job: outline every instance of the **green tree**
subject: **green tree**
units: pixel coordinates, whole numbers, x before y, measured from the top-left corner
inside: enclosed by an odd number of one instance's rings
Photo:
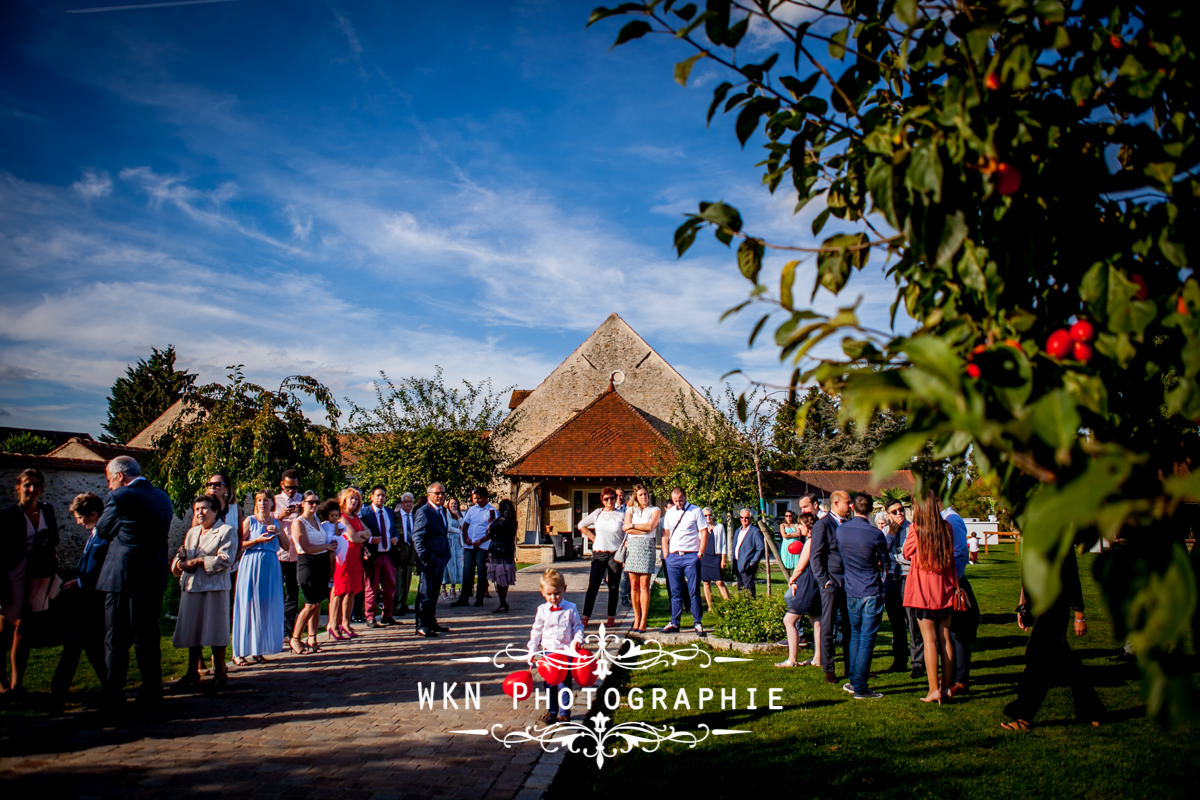
[[[192,388],[184,396],[184,412],[155,443],[156,451],[148,465],[147,474],[168,492],[180,513],[184,513],[213,472],[227,472],[233,484],[235,497],[241,499],[248,491],[275,488],[283,471],[293,468],[300,471],[303,487],[326,497],[334,495],[346,483],[336,425],[341,413],[329,389],[310,376],[288,376],[274,392],[245,380],[241,365],[230,367],[229,382]],[[314,401],[323,412],[329,424],[311,422],[304,410],[306,400]]]
[[[728,113],[741,145],[758,135],[765,149],[763,180],[769,190],[794,193],[797,209],[814,200],[823,205],[811,227],[815,236],[830,222],[836,229],[815,248],[766,241],[728,204],[706,201],[674,234],[681,255],[704,226],[737,251],[737,266],[753,286],[751,298],[737,307],[763,310],[752,341],[771,318],[781,355],[797,364],[796,382],[815,382],[843,399],[839,417],[865,424],[880,407],[905,414],[909,428],[875,453],[874,469],[881,474],[907,463],[931,442],[933,460],[962,464],[969,454],[983,476],[996,475],[999,497],[1012,508],[1024,537],[1022,570],[1037,609],[1059,595],[1058,566],[1076,540],[1122,537],[1124,544],[1097,567],[1119,636],[1132,642],[1144,674],[1150,713],[1179,711],[1190,688],[1186,676],[1170,672],[1168,653],[1182,648],[1197,599],[1196,579],[1181,541],[1187,531],[1185,508],[1200,499],[1200,429],[1200,285],[1190,267],[1200,233],[1200,143],[1197,139],[1197,5],[1133,0],[1005,0],[984,4],[918,0],[844,0],[822,4],[707,0],[704,6],[656,1],[593,11],[591,23],[617,14],[637,17],[620,28],[618,45],[653,32],[672,35],[691,55],[674,67],[681,84],[700,60],[721,65],[731,79],[716,85],[709,114]],[[895,286],[893,317],[903,308],[916,327],[876,331],[861,321],[854,300],[827,314],[804,308],[795,291],[802,264],[816,268],[813,286],[843,298],[853,274],[882,262]],[[738,48],[753,21],[779,44],[771,50]],[[775,272],[763,269],[768,249],[801,254]],[[814,347],[840,340],[842,356],[817,359]],[[957,484],[938,486],[947,497],[961,487]]]
[[[38,455],[47,453],[54,448],[53,442],[45,437],[26,431],[21,431],[9,435],[0,441],[0,452],[17,453],[31,455]]]
[[[763,457],[769,415],[760,418],[749,412],[750,408],[756,408],[764,398],[760,391],[739,399],[727,385],[720,398],[715,398],[709,388],[705,390],[706,403],[693,396],[687,399],[679,395],[668,441],[655,455],[651,464],[646,465],[647,483],[656,497],[665,502],[672,488],[679,486],[685,490],[690,502],[703,506],[710,506],[722,515],[743,506],[759,509],[760,477],[764,497],[770,497],[774,487]],[[745,407],[745,423],[739,416],[739,402]],[[756,463],[756,448],[761,455]]]
[[[862,434],[853,420],[840,420],[839,415],[840,400],[812,385],[803,399],[786,400],[778,405],[772,433],[772,443],[776,454],[773,466],[778,469],[793,470],[868,470],[875,450],[906,427],[904,417],[884,408],[877,411]]]
[[[364,487],[382,483],[393,498],[407,490],[422,498],[426,488],[433,480],[442,482],[450,493],[463,496],[477,485],[489,486],[499,478],[511,457],[504,444],[515,423],[515,415],[505,420],[504,390],[494,391],[490,379],[474,383],[463,379],[461,388],[446,386],[441,367],[436,367],[433,377],[409,377],[396,384],[383,373],[375,383],[376,407],[364,408],[353,404],[349,419],[350,441],[346,447],[353,463],[352,471]]]
[[[108,417],[101,440],[112,443],[126,443],[143,430],[194,385],[196,375],[175,368],[176,354],[174,345],[168,345],[164,351],[153,347],[149,359],[139,359],[136,365],[128,367],[125,375],[114,382],[108,400]]]

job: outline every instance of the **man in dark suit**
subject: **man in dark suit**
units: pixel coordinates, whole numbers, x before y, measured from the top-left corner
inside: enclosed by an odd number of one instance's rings
[[[445,494],[444,485],[434,482],[427,489],[427,503],[414,512],[413,545],[420,577],[416,603],[416,634],[428,638],[435,638],[439,632],[448,632],[449,628],[439,625],[436,619],[436,605],[444,571],[450,555],[447,537],[448,526],[443,506]]]
[[[765,544],[762,534],[758,527],[752,524],[752,512],[747,508],[742,508],[739,514],[740,528],[733,532],[733,556],[738,588],[744,591],[749,591],[752,596],[756,596],[756,580],[758,565],[764,556]]]
[[[872,498],[864,493],[854,497],[853,508],[854,517],[836,529],[838,548],[842,558],[845,578],[844,586],[851,630],[849,653],[849,681],[843,688],[852,693],[856,699],[880,699],[882,694],[869,688],[870,665],[876,636],[884,610],[884,590],[883,575],[885,566],[890,560],[884,535],[869,519],[874,503]]]
[[[404,492],[394,510],[394,515],[399,541],[390,554],[395,570],[394,610],[397,615],[406,615],[412,611],[407,603],[416,557],[412,547],[414,496],[411,492]]]
[[[834,662],[835,637],[839,638],[846,671],[849,675],[849,623],[844,586],[844,569],[836,534],[837,527],[849,516],[850,498],[845,491],[838,490],[831,494],[830,513],[819,519],[813,528],[810,564],[821,595],[821,626],[820,657],[825,669],[825,680],[830,683],[837,683]]]
[[[118,706],[122,701],[129,660],[129,646],[134,643],[142,684],[137,700],[144,710],[155,711],[161,703],[162,683],[159,619],[168,570],[167,542],[173,511],[169,497],[142,477],[138,463],[129,456],[118,456],[107,463],[106,476],[111,491],[96,529],[96,535],[110,543],[95,589],[105,593],[105,649],[107,673],[104,690],[107,706]]]
[[[394,624],[393,607],[396,579],[396,567],[392,559],[392,551],[400,542],[396,519],[391,509],[386,506],[387,494],[385,487],[376,484],[371,490],[370,503],[361,510],[360,517],[370,532],[370,536],[365,546],[365,611],[367,628]]]

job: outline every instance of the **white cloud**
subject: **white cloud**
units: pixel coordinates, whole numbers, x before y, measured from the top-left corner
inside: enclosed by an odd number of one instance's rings
[[[85,169],[80,180],[72,184],[72,188],[82,197],[88,200],[100,198],[111,194],[113,187],[112,177],[105,171],[98,172],[91,169]]]

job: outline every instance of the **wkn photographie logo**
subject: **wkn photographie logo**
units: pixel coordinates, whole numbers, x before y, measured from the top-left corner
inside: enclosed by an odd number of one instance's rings
[[[579,699],[586,710],[584,720],[571,720],[565,713],[557,721],[515,729],[501,722],[485,727],[449,731],[456,735],[489,737],[507,747],[536,742],[548,753],[564,748],[593,759],[600,768],[609,758],[638,749],[654,752],[667,743],[693,748],[710,737],[733,736],[752,733],[744,729],[713,728],[702,723],[690,729],[671,724],[655,725],[639,721],[613,723],[613,715],[623,705],[635,712],[645,709],[666,711],[783,709],[783,689],[733,686],[680,688],[673,693],[662,687],[624,688],[602,685],[616,668],[633,671],[692,661],[703,670],[751,661],[746,658],[715,655],[695,644],[668,650],[656,641],[641,642],[607,632],[602,623],[597,633],[585,636],[585,646],[575,650],[529,652],[524,646],[509,645],[493,654],[453,659],[461,663],[489,663],[498,670],[520,665],[521,669],[504,678],[504,690],[512,699],[512,709],[519,710],[523,701],[532,701],[536,710],[572,710]],[[435,709],[437,683],[418,683],[420,709]],[[481,683],[465,683],[462,700],[468,708],[480,709]],[[534,678],[540,676],[544,685],[535,688]],[[537,665],[530,672],[527,665]]]

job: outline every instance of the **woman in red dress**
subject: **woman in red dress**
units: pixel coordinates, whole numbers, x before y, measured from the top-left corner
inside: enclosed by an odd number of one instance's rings
[[[953,539],[950,527],[942,517],[939,503],[933,493],[915,504],[912,524],[903,546],[903,557],[911,562],[910,573],[905,584],[904,605],[915,610],[924,646],[924,657],[929,690],[923,701],[940,703],[947,697],[954,669],[953,648],[949,633],[954,593],[957,587],[956,571],[953,554]],[[941,682],[939,686],[937,665],[939,653],[942,659]]]
[[[368,539],[369,533],[359,517],[362,501],[361,495],[357,489],[349,487],[339,493],[338,500],[341,511],[341,534],[346,543],[344,547],[339,545],[336,557],[327,631],[331,639],[355,638],[359,635],[350,626],[350,618],[353,605],[353,597],[364,590],[364,573],[362,555],[362,545]]]

